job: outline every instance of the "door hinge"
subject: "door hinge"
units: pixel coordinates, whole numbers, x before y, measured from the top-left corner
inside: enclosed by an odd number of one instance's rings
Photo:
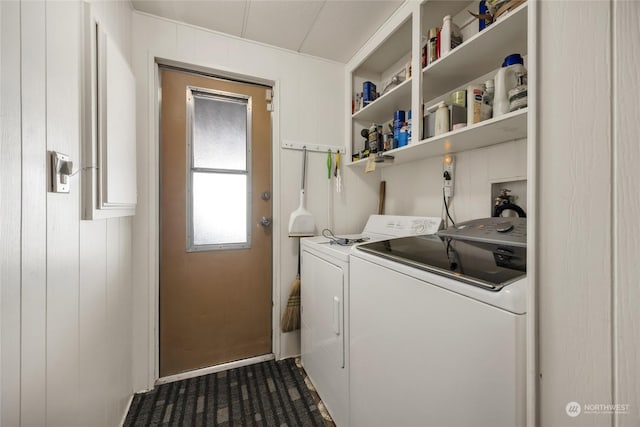
[[[266,93],[265,95],[267,103],[267,111],[272,112],[273,112],[273,96],[274,96],[272,88],[268,88],[267,90],[266,88]]]

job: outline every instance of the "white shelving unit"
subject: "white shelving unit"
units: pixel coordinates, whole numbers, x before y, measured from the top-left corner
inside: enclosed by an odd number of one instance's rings
[[[528,14],[528,2],[505,14],[484,30],[466,37],[463,43],[445,56],[423,68],[408,79],[364,108],[350,115],[349,128],[347,132],[349,152],[347,165],[365,164],[366,159],[349,162],[352,153],[360,151],[364,142],[359,132],[373,123],[382,124],[393,119],[393,113],[397,110],[413,110],[412,127],[413,143],[383,153],[395,157],[392,162],[378,163],[379,166],[395,165],[440,155],[469,150],[527,137],[528,110],[524,109],[424,140],[418,140],[417,136],[422,135],[422,112],[414,113],[422,108],[423,102],[428,106],[442,99],[447,100],[450,93],[464,88],[471,83],[481,83],[498,70],[506,56],[515,53],[527,56]],[[348,66],[347,81],[350,95],[358,89],[362,81],[369,80],[377,84],[393,74],[399,66],[398,59],[411,57],[412,70],[420,69],[421,49],[429,28],[441,25],[443,16],[447,14],[464,16],[467,10],[477,10],[477,2],[465,2],[434,0],[427,0],[412,6],[410,11],[392,18],[388,23],[354,58]],[[469,25],[477,25],[475,20]]]
[[[382,124],[393,119],[394,110],[412,110],[412,140],[409,145],[384,152],[386,156],[392,156],[393,160],[376,163],[376,168],[396,166],[403,169],[403,164],[429,158],[437,158],[448,153],[460,153],[510,141],[523,139],[527,141],[527,206],[535,221],[528,222],[529,249],[527,261],[529,278],[526,338],[527,345],[526,380],[526,417],[528,426],[537,425],[537,397],[538,389],[537,350],[536,231],[537,142],[538,132],[536,124],[538,96],[536,88],[538,55],[543,54],[534,48],[539,37],[538,31],[547,30],[539,27],[539,4],[532,0],[513,9],[484,30],[478,32],[478,23],[467,11],[477,11],[479,1],[423,0],[404,3],[396,12],[356,54],[346,66],[345,79],[345,115],[346,119],[345,134],[348,155],[345,164],[359,173],[364,171],[368,158],[351,162],[353,152],[361,151],[364,141],[359,132],[373,123]],[[450,92],[466,89],[468,85],[482,83],[495,76],[505,57],[517,53],[523,55],[529,75],[528,108],[516,111],[431,138],[419,140],[423,132],[422,113],[423,105],[432,106],[441,100],[449,101]],[[462,29],[464,41],[447,55],[424,68],[421,64],[422,49],[429,29],[441,26],[445,15],[450,15]],[[406,61],[411,60],[412,78],[356,113],[352,112],[351,98],[353,93],[362,91],[362,81],[388,78],[398,67],[400,61]],[[403,174],[389,173],[391,179],[402,179]],[[386,179],[386,172],[381,172],[380,179]]]
[[[413,12],[407,8],[401,8],[374,36],[363,48],[359,53],[365,53],[352,68],[348,66],[347,79],[349,106],[351,106],[351,93],[362,91],[363,82],[370,81],[376,85],[379,92],[384,90],[385,83],[393,76],[403,72],[411,58],[412,53],[414,25]],[[405,80],[385,93],[368,105],[352,114],[351,107],[349,111],[349,128],[347,136],[349,154],[346,159],[346,165],[350,162],[354,145],[363,145],[364,141],[359,132],[364,128],[369,128],[372,123],[382,124],[392,119],[394,110],[411,110],[412,92],[416,79],[411,77],[407,78],[405,73]]]

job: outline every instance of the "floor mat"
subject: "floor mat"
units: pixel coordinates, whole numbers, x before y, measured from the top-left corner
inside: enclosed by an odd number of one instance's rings
[[[125,427],[134,426],[270,426],[283,427],[312,426],[321,427],[325,426],[325,422],[314,400],[294,359],[286,359],[279,361],[269,361],[216,373],[157,386],[153,391],[135,395],[124,424]]]

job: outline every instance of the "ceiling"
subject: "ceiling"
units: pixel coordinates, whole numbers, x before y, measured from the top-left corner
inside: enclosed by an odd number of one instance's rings
[[[256,41],[306,54],[346,63],[404,1],[402,0],[321,0],[230,0],[132,0],[133,7],[140,11],[250,40]]]

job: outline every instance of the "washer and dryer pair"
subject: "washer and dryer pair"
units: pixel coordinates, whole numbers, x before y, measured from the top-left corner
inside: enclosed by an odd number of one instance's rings
[[[517,426],[525,424],[526,410],[526,219],[487,218],[468,222],[436,234],[402,237],[380,238],[341,251],[345,256],[338,257],[314,250],[321,240],[303,242],[303,329],[302,333],[303,361],[306,369],[339,426],[391,425],[396,426],[434,425],[441,426]],[[339,278],[343,286],[333,292],[326,292]],[[338,376],[330,374],[329,364],[339,367]]]

